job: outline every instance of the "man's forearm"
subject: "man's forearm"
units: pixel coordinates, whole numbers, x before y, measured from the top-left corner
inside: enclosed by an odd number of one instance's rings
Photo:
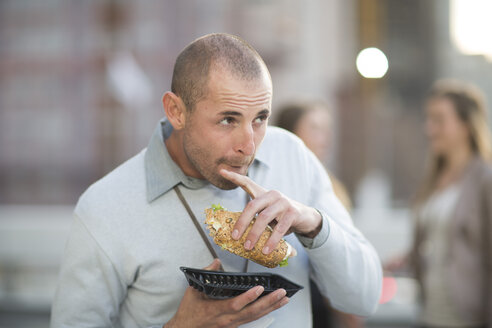
[[[330,231],[327,240],[320,247],[306,249],[314,271],[314,278],[324,296],[329,296],[332,303],[335,308],[344,312],[365,316],[371,315],[377,307],[382,283],[382,269],[378,256],[370,244],[355,230],[349,231],[339,225],[335,221],[330,219]]]

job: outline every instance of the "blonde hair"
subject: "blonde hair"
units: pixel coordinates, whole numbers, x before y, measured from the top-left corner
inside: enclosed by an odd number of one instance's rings
[[[488,114],[483,93],[476,87],[470,84],[455,80],[440,80],[433,85],[428,96],[428,100],[442,98],[450,100],[460,120],[467,126],[470,137],[470,147],[474,155],[486,161],[492,160],[492,153],[491,136],[488,123]],[[446,159],[441,155],[431,154],[428,168],[425,180],[417,198],[418,203],[426,200],[434,191],[436,182],[439,175],[446,165]]]

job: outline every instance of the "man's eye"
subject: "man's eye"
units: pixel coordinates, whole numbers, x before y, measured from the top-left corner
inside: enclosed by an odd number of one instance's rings
[[[235,122],[235,119],[231,117],[226,117],[220,121],[219,124],[224,125],[229,125]]]
[[[264,116],[260,116],[255,119],[254,122],[257,123],[264,123],[262,122],[266,121],[267,117],[265,114]]]

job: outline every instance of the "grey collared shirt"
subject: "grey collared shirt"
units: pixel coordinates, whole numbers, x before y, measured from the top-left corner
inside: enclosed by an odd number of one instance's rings
[[[247,203],[246,194],[239,188],[228,191],[220,190],[206,181],[186,176],[168,154],[164,140],[172,131],[170,124],[163,119],[156,129],[147,148],[94,184],[81,196],[74,212],[74,218],[61,269],[59,284],[52,310],[52,327],[142,327],[161,326],[174,316],[187,284],[179,266],[201,268],[210,264],[213,258],[172,188],[177,184],[200,221],[204,219],[203,211],[213,203],[219,203],[230,210],[241,211]],[[263,318],[273,322],[269,327],[305,327],[311,324],[311,307],[309,293],[309,276],[313,278],[322,292],[337,309],[362,315],[368,315],[375,311],[381,287],[381,266],[374,249],[353,225],[349,215],[334,195],[330,181],[322,165],[296,136],[277,128],[268,128],[265,138],[248,173],[253,180],[267,189],[277,190],[289,197],[317,209],[323,216],[322,230],[313,240],[292,234],[284,237],[299,251],[297,257],[290,259],[288,267],[268,269],[251,262],[247,267],[250,272],[276,272],[305,287],[292,298],[288,305]],[[212,243],[226,271],[242,271],[245,260],[221,249]]]

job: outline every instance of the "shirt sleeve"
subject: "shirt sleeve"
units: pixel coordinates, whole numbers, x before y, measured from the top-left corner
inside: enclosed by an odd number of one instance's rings
[[[58,286],[52,306],[51,323],[51,328],[70,327],[114,327],[118,319],[119,306],[125,295],[126,289],[112,263],[91,235],[79,217],[75,215],[74,219],[62,262]]]
[[[308,153],[307,167],[311,190],[309,198],[309,205],[315,208],[322,214],[323,224],[321,232],[312,241],[311,245],[305,241],[300,241],[306,246],[306,251],[310,259],[311,275],[323,295],[329,299],[333,307],[341,311],[362,316],[369,316],[376,311],[382,288],[382,267],[376,251],[358,229],[354,226],[350,215],[335,195],[327,172],[313,154]]]

